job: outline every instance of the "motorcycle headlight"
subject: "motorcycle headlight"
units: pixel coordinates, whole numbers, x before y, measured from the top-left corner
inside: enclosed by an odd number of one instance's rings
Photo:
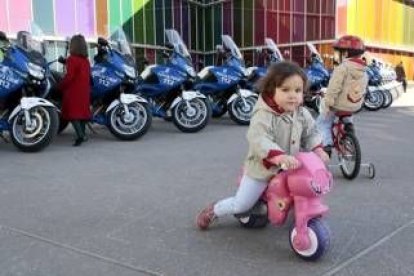
[[[196,77],[196,73],[192,66],[186,66],[186,70],[188,74],[192,77]]]
[[[248,77],[249,76],[247,71],[246,68],[240,68],[242,73],[244,77]]]
[[[245,70],[246,71],[246,75],[249,79],[250,78],[257,68],[258,67],[250,67]]]
[[[44,79],[45,75],[45,71],[42,67],[32,63],[28,63],[27,68],[30,75],[37,79],[41,79],[40,80]]]
[[[131,66],[124,64],[123,67],[125,74],[129,77],[133,79],[137,78],[136,77],[136,73],[135,68],[134,68]]]

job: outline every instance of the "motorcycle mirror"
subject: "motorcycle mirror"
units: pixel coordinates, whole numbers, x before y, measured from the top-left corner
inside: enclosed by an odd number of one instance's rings
[[[9,42],[9,39],[8,39],[6,34],[2,31],[0,31],[0,41],[5,42]]]
[[[98,44],[102,46],[108,46],[108,42],[105,38],[99,37],[98,40]]]
[[[224,52],[224,49],[222,45],[216,45],[216,48],[217,52],[222,53]]]
[[[174,45],[172,43],[168,42],[166,44],[165,42],[165,47],[170,50],[173,50],[174,49]]]
[[[62,57],[64,56],[59,56],[58,61],[59,63],[64,64],[66,63],[66,58]]]
[[[165,52],[162,52],[163,59],[164,58],[169,58],[169,54]]]

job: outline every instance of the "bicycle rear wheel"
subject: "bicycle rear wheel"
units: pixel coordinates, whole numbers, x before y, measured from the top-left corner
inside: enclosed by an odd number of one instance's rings
[[[346,179],[351,180],[357,177],[360,171],[361,161],[361,151],[359,142],[355,135],[350,133],[348,133],[343,136],[339,142],[338,156],[341,170],[343,175]]]

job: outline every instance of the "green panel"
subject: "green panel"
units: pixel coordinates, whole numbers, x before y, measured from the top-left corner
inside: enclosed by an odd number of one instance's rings
[[[156,22],[155,20],[156,28],[156,44],[159,45],[164,45],[164,39],[165,35],[164,30],[164,14],[165,10],[163,4],[163,0],[155,0],[155,14]]]
[[[239,47],[243,47],[242,40],[242,2],[244,2],[244,0],[234,0],[233,5],[233,19],[234,17],[233,24],[233,38],[235,42]]]
[[[212,54],[208,55],[205,55],[205,59],[204,64],[205,66],[214,65],[214,55]]]
[[[137,43],[143,44],[144,42],[144,0],[134,0],[133,5],[133,10],[135,11],[133,23],[134,25],[134,42]]]
[[[154,20],[154,1],[152,0],[146,4],[144,8],[145,10],[145,19],[144,17],[145,23],[145,29],[146,33],[145,40],[145,44],[155,45],[155,39]]]
[[[253,26],[254,22],[253,21],[253,16],[254,8],[253,10],[254,0],[244,0],[244,7],[243,11],[244,17],[243,21],[244,23],[244,47],[254,46],[253,45]]]
[[[213,7],[208,7],[206,8],[205,9],[205,22],[204,26],[205,32],[205,49],[203,50],[207,51],[211,50],[213,47],[213,38],[214,24],[212,19],[213,11]]]
[[[53,35],[54,33],[54,19],[53,0],[42,0],[40,1],[32,1],[34,20],[35,21],[37,25],[39,25],[45,34]]]
[[[119,0],[109,0],[109,9],[108,7],[109,13],[109,31],[110,33],[114,32],[114,30],[118,28],[122,23],[121,13],[121,9]]]
[[[191,45],[191,49],[196,49],[197,37],[197,31],[196,26],[197,28],[196,19],[196,14],[197,8],[195,5],[191,4],[189,5],[190,11],[190,18],[189,22],[191,30],[191,37],[190,41]]]
[[[220,4],[214,6],[214,37],[213,48],[207,50],[214,50],[216,45],[220,44],[222,43],[221,39],[222,31],[222,4]]]
[[[121,11],[121,16],[122,16],[121,20],[123,24],[123,28],[129,40],[132,41],[133,37],[133,23],[132,19],[133,13],[132,0],[124,0],[120,1],[122,5],[121,6],[122,10]]]
[[[205,32],[205,23],[203,19],[205,14],[204,9],[197,8],[197,26],[196,24],[197,32],[197,50],[204,51]]]
[[[136,48],[134,49],[135,53],[135,58],[137,66],[138,71],[141,72],[143,71],[145,66],[144,63],[145,53],[145,49],[143,48]]]

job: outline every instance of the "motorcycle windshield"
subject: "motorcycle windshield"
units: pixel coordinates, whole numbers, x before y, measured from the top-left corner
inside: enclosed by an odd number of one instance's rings
[[[319,62],[323,63],[322,59],[320,54],[316,48],[312,43],[307,42],[307,44],[306,44],[311,53],[314,54]]]
[[[108,41],[112,48],[113,49],[115,50],[123,56],[123,59],[126,64],[130,66],[135,67],[135,61],[133,57],[133,54],[130,42],[122,28],[120,28],[122,27],[118,28],[109,36]]]
[[[22,31],[18,32],[17,39],[17,43],[20,47],[28,52],[37,52],[43,55],[47,54],[46,53],[46,49],[44,39],[45,36],[42,30],[36,23],[32,22],[31,23],[29,31]]]
[[[125,33],[122,28],[117,28],[109,37],[109,44],[110,42],[112,48],[117,50],[121,53],[126,56],[133,56],[131,47],[128,39]]]
[[[232,56],[240,60],[244,59],[243,58],[241,53],[239,49],[235,43],[230,36],[226,35],[222,35],[222,39],[224,48],[229,51],[231,52]]]
[[[169,30],[165,30],[167,41],[174,46],[174,51],[184,57],[190,61],[191,61],[191,56],[185,44],[181,38],[181,37],[177,31],[172,29],[167,29]]]
[[[284,59],[279,49],[275,43],[271,38],[266,38],[265,41],[266,46],[272,53],[272,57],[276,59],[276,60],[283,61]]]

